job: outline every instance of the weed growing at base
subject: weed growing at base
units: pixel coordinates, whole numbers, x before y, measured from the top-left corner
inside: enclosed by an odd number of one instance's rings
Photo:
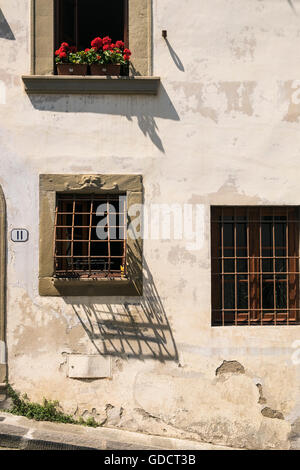
[[[38,403],[30,402],[26,395],[20,396],[8,383],[7,390],[8,395],[12,400],[13,404],[10,410],[5,410],[10,413],[39,421],[46,421],[62,423],[83,425],[93,427],[99,427],[100,425],[92,416],[85,421],[81,416],[78,421],[70,415],[65,414],[58,409],[59,405],[59,401],[52,401],[44,398],[42,405]]]

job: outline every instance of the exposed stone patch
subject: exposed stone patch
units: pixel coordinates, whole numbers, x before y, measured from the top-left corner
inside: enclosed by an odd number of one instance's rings
[[[232,361],[228,361],[224,360],[222,364],[216,370],[216,376],[223,374],[231,373],[238,374],[243,374],[245,373],[245,369],[244,368],[239,362],[234,360]]]
[[[259,393],[259,398],[258,403],[261,404],[265,404],[267,401],[268,400],[264,397],[263,392],[262,385],[259,383],[257,383],[256,386],[258,387]]]
[[[106,407],[107,419],[105,423],[107,425],[115,426],[119,424],[123,414],[124,410],[122,407],[114,407],[113,405],[109,404],[108,403]]]
[[[171,264],[175,265],[179,265],[183,263],[187,263],[191,265],[192,266],[196,263],[197,259],[196,256],[192,255],[191,252],[186,249],[179,246],[177,246],[171,248],[168,254],[168,260]]]
[[[120,359],[116,359],[114,363],[114,365],[116,369],[117,370],[121,372],[123,371],[124,365],[122,360]]]
[[[6,398],[3,400],[2,401],[0,397],[0,410],[8,410],[12,409],[13,405],[12,399],[10,398]]]
[[[266,407],[262,409],[261,412],[264,417],[276,419],[280,419],[284,420],[284,416],[280,411],[271,409],[272,408]]]
[[[300,112],[299,92],[300,92],[299,84],[298,80],[291,80],[282,83],[282,96],[284,100],[288,105],[286,114],[283,118],[283,121],[292,122],[299,122]]]
[[[160,423],[150,418],[137,417],[137,423],[132,423],[128,420],[125,427],[129,430],[129,425],[145,429],[151,424],[155,430],[155,434],[160,434],[162,423],[181,432],[193,434],[197,441],[248,449],[288,449],[290,445],[288,438],[291,427],[289,423],[283,419],[267,419],[261,413],[261,407],[258,403],[258,388],[252,378],[247,376],[242,365],[236,361],[226,361],[221,365],[228,375],[222,374],[215,379],[201,378],[196,371],[188,376],[178,373],[179,369],[170,369],[168,373],[162,374],[153,370],[139,374],[136,380],[134,397],[137,407],[158,418]],[[199,403],[198,408],[194,403]]]
[[[238,37],[239,38],[229,37],[230,48],[235,57],[238,59],[248,58],[253,59],[255,50],[257,45],[256,40],[254,34],[249,31],[248,32],[248,28],[243,28],[240,35],[245,34],[244,38]]]
[[[195,441],[199,441],[199,437],[196,433],[190,432],[180,429],[168,424],[156,416],[148,412],[142,408],[125,409],[124,411],[119,426],[117,427],[125,430],[129,430],[135,432],[140,432],[144,434],[166,435],[175,438],[190,439]]]
[[[289,439],[291,444],[291,449],[294,450],[300,450],[300,418],[298,418],[292,423],[291,427],[291,431],[289,435]]]
[[[253,94],[256,86],[256,83],[252,81],[244,82],[224,82],[219,82],[219,92],[225,94],[227,101],[227,106],[226,113],[239,112],[247,115],[252,116],[254,112],[252,102],[253,98]]]
[[[144,418],[147,419],[153,419],[158,422],[161,421],[157,417],[152,415],[144,410],[145,409],[139,408],[135,408],[135,410],[133,411],[135,411]]]
[[[59,365],[59,371],[61,372],[65,372],[66,370],[68,357],[68,353],[66,352],[62,352],[61,354],[63,358],[63,363],[62,361]]]
[[[300,438],[300,418],[297,418],[294,422],[291,427],[291,433],[289,437],[292,439],[296,438]]]
[[[107,415],[105,410],[96,410],[96,408],[93,408],[91,412],[89,410],[85,410],[81,415],[86,421],[88,418],[92,418],[101,426],[102,426],[106,423],[107,419]],[[76,416],[78,412],[78,407],[76,411],[74,414]]]

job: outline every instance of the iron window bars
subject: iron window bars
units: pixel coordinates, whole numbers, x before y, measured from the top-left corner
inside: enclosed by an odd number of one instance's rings
[[[227,325],[294,325],[299,323],[299,208],[293,207],[212,207],[211,212],[212,289],[212,326]]]
[[[60,278],[84,277],[91,278],[118,278],[126,276],[126,244],[127,222],[127,208],[125,195],[102,195],[58,194],[56,203],[55,216],[54,243],[54,276]]]

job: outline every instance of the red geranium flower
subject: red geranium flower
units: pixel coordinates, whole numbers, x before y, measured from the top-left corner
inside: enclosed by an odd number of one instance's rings
[[[130,55],[125,54],[124,57],[123,55],[124,60],[129,61],[130,59]]]
[[[86,53],[90,51],[89,47],[88,49],[87,47],[85,50]]]
[[[107,36],[103,38],[103,43],[104,45],[109,44],[111,44],[112,41],[110,37]]]
[[[112,50],[116,48],[116,44],[112,43],[110,46],[111,51]]]
[[[123,49],[125,45],[123,41],[119,40],[121,41],[117,41],[116,43],[116,47],[122,49]]]
[[[124,54],[127,55],[131,56],[130,55],[132,54],[130,50],[126,48],[124,50]]]
[[[67,51],[69,48],[69,44],[65,42],[64,41],[61,45],[60,49],[64,51]]]
[[[101,38],[99,37],[95,38],[91,43],[91,46],[94,48],[98,49],[102,47],[103,42]]]
[[[55,51],[55,55],[58,56],[60,53],[61,52],[59,48],[58,50]]]
[[[67,53],[63,51],[62,50],[59,54],[59,56],[61,59],[66,58],[67,58]]]
[[[105,51],[110,50],[110,46],[111,45],[107,44],[103,46],[103,51]]]
[[[101,56],[99,55],[97,55],[97,60],[101,60]]]

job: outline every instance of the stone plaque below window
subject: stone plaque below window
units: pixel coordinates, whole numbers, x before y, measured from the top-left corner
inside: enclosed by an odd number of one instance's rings
[[[105,357],[97,355],[91,355],[69,354],[68,357],[68,377],[71,378],[95,379],[98,378],[111,378],[111,360],[109,357]]]

